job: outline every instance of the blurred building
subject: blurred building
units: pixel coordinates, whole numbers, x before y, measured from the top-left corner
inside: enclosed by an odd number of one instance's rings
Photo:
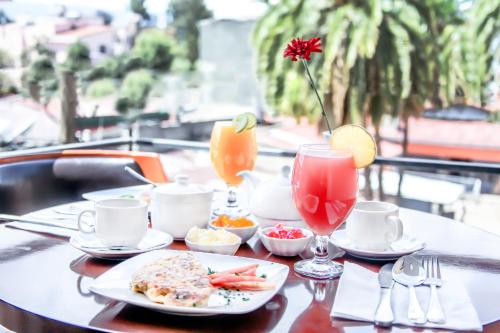
[[[210,1],[206,2],[207,6],[213,13],[213,18],[201,21],[199,25],[200,34],[199,43],[200,54],[198,67],[202,75],[202,97],[203,103],[213,106],[212,109],[217,110],[219,105],[220,109],[245,108],[249,111],[259,114],[263,107],[263,100],[261,96],[255,70],[253,53],[254,49],[251,44],[251,35],[255,22],[266,10],[266,5],[260,2],[251,0],[233,1]]]
[[[28,20],[20,20],[0,26],[0,45],[8,46],[8,51],[16,63],[17,68],[21,66],[21,60],[23,52],[38,43],[42,43],[51,49],[55,51],[58,59],[63,58],[63,54],[67,47],[79,40],[88,45],[91,51],[91,57],[93,61],[98,62],[103,58],[113,54],[117,43],[116,35],[113,27],[106,24],[106,18],[101,15],[97,15],[81,17],[78,12],[69,12],[63,16],[43,16]]]
[[[67,48],[71,45],[79,41],[85,44],[89,47],[91,59],[93,63],[96,63],[107,57],[114,54],[114,46],[116,39],[116,35],[112,26],[100,24],[89,24],[76,27],[70,26],[63,30],[60,30],[48,39],[45,45],[56,53],[56,58],[60,61],[64,60]]]
[[[204,84],[206,84],[205,97],[216,103],[231,103],[249,105],[255,105],[257,101],[257,81],[255,77],[255,71],[252,64],[252,49],[250,43],[250,36],[255,21],[251,20],[242,21],[233,19],[215,20],[210,19],[200,23],[200,69],[203,74]]]

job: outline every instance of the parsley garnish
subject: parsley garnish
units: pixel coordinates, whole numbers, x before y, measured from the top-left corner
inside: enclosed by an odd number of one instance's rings
[[[261,274],[260,277],[263,278],[267,278],[267,275],[265,274]]]
[[[197,306],[196,303],[193,303],[192,306],[195,307]]]
[[[251,299],[244,297],[241,299],[244,301],[248,301]]]
[[[207,275],[210,275],[215,273],[216,272],[209,267],[207,267],[208,271]]]

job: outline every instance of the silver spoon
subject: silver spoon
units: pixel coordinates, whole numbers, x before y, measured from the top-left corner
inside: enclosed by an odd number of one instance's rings
[[[409,296],[408,317],[411,322],[419,324],[424,324],[426,321],[426,317],[420,305],[416,295],[415,286],[421,285],[425,280],[425,271],[418,259],[412,256],[404,256],[397,260],[393,267],[392,274],[395,281],[409,288]]]
[[[159,186],[159,184],[151,181],[140,174],[131,168],[125,165],[124,170],[128,173],[133,177],[138,180],[154,186],[154,187]]]

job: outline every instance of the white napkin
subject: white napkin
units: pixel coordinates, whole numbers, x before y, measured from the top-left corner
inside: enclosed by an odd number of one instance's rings
[[[18,229],[49,234],[58,236],[63,237],[70,237],[79,231],[74,230],[56,227],[35,224],[31,223],[15,222],[10,222],[5,224],[6,226]]]
[[[417,325],[410,322],[407,317],[408,301],[408,289],[400,284],[395,283],[393,288],[391,301],[395,319],[394,324],[400,324],[408,326],[414,326],[429,327],[456,330],[471,330],[482,331],[482,326],[466,290],[462,284],[454,280],[444,280],[442,287],[438,289],[438,294],[446,319],[445,324],[437,324],[428,322],[423,325]],[[373,322],[375,311],[379,301],[380,291],[378,280],[378,274],[360,266],[349,262],[345,262],[343,274],[340,279],[333,306],[331,316],[353,320]],[[415,289],[422,308],[426,312],[430,296],[430,288],[426,286],[420,286]]]

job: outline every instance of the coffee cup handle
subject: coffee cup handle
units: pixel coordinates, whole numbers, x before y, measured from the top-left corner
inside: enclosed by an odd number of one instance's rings
[[[91,214],[94,218],[95,216],[95,211],[93,210],[85,210],[81,212],[80,212],[77,219],[77,224],[79,231],[85,234],[91,234],[95,233],[95,225],[89,225],[85,223],[83,223],[82,218],[85,214]]]
[[[391,232],[387,233],[386,237],[387,241],[391,243],[397,241],[401,239],[403,234],[403,227],[401,219],[397,216],[396,216],[391,215],[386,217],[386,223],[390,225],[394,226],[394,228],[395,232]]]

